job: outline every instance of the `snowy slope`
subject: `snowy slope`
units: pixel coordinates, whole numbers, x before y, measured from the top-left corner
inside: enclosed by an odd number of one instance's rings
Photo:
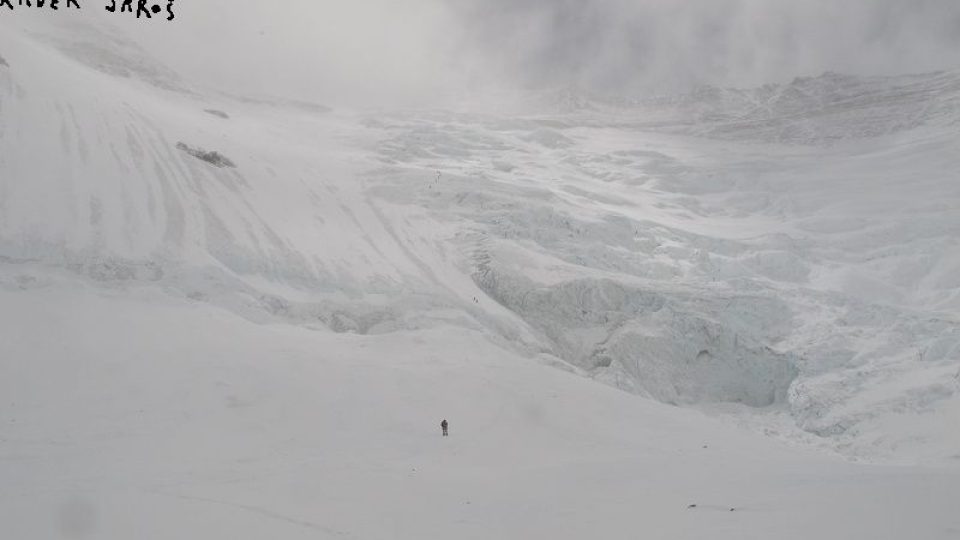
[[[200,538],[241,540],[263,538],[582,538],[598,535],[610,538],[748,539],[863,538],[955,538],[960,528],[955,502],[960,495],[960,476],[955,469],[865,466],[781,446],[773,440],[716,422],[696,412],[641,399],[505,352],[481,333],[455,326],[371,336],[323,333],[283,324],[258,325],[202,302],[175,299],[158,287],[108,291],[65,273],[25,268],[45,277],[25,290],[0,290],[2,418],[0,442],[0,518],[8,538]],[[452,437],[440,438],[438,422],[449,417]]]
[[[521,117],[434,112],[358,115],[288,102],[231,98],[194,89],[136,47],[92,26],[11,31],[4,34],[2,178],[0,241],[3,257],[66,266],[98,281],[161,282],[182,295],[228,307],[256,320],[288,320],[356,334],[422,328],[443,320],[490,331],[500,342],[526,353],[546,352],[615,385],[671,403],[739,403],[788,411],[788,423],[852,446],[851,453],[890,457],[903,441],[929,436],[910,432],[892,439],[858,431],[879,412],[913,412],[955,395],[960,341],[954,311],[958,304],[956,109],[958,75],[859,80],[832,75],[751,91],[710,91],[669,101],[610,109],[566,95],[564,113]],[[791,140],[784,118],[799,118],[813,147],[729,142],[728,138]],[[192,148],[219,152],[234,166],[214,167]],[[938,458],[951,457],[956,449],[940,448]],[[888,390],[866,391],[876,382]]]
[[[431,327],[441,321],[487,330],[495,341],[525,354],[545,353],[618,387],[676,404],[734,403],[772,409],[775,429],[800,438],[794,424],[857,456],[912,459],[900,446],[910,444],[928,460],[956,456],[955,438],[943,444],[943,421],[896,419],[897,429],[870,423],[888,415],[940,414],[937,404],[955,397],[960,369],[958,215],[956,109],[959,76],[950,74],[862,80],[832,75],[751,91],[720,90],[630,106],[597,105],[571,94],[541,102],[566,112],[521,116],[436,112],[355,114],[279,100],[234,98],[193,88],[138,48],[101,29],[83,26],[11,30],[2,36],[3,144],[0,148],[0,246],[5,259],[61,265],[100,282],[160,282],[176,294],[226,307],[257,321],[279,320],[360,334]],[[790,137],[784,118],[804,122],[806,138]],[[218,152],[232,167],[203,162],[201,151]],[[815,145],[774,145],[769,139]]]
[[[960,408],[960,140],[956,135],[960,73],[869,80],[831,74],[753,90],[712,90],[665,100],[610,103],[572,94],[538,95],[500,106],[498,112],[404,111],[331,111],[319,104],[227,95],[192,86],[133,45],[98,27],[28,26],[0,24],[0,309],[5,421],[15,425],[2,442],[5,517],[14,517],[23,537],[44,537],[41,513],[64,503],[67,522],[86,515],[91,496],[108,516],[107,538],[130,535],[123,508],[157,508],[157,538],[169,537],[189,519],[219,535],[291,534],[369,537],[581,537],[593,531],[623,532],[639,505],[667,537],[696,537],[719,528],[726,537],[810,537],[812,529],[827,537],[948,538],[959,530],[946,502],[956,498]],[[926,464],[936,469],[854,467],[742,432],[738,423],[797,445],[816,446],[860,460]],[[439,447],[429,437],[438,414],[476,438]],[[715,509],[749,504],[763,515],[732,523]],[[689,522],[685,501],[710,492],[707,516]],[[355,508],[373,492],[385,521],[368,522]],[[709,417],[612,391],[584,376],[664,403],[697,407]],[[865,513],[887,516],[906,503],[908,519],[864,521]],[[327,492],[311,479],[324,478],[339,488],[362,477],[346,494]],[[422,485],[407,470],[442,463]],[[723,454],[699,457],[707,438],[722,441]],[[206,515],[215,508],[238,523],[228,526]],[[443,517],[432,525],[426,515],[440,503]],[[238,374],[240,383],[220,380],[222,371]],[[474,492],[482,507],[462,508]],[[500,442],[533,437],[515,448]],[[317,507],[333,518],[312,519]]]
[[[113,67],[103,71],[98,57],[84,56],[82,64],[61,53],[58,41],[5,33],[3,49],[12,67],[2,74],[4,118],[2,243],[4,256],[17,260],[40,260],[71,267],[95,279],[163,281],[176,285],[184,294],[228,303],[240,310],[248,302],[257,316],[270,309],[301,310],[297,318],[333,324],[335,306],[355,304],[363,327],[388,324],[412,310],[388,311],[400,292],[412,303],[428,290],[421,267],[403,251],[369,199],[358,173],[371,166],[350,140],[358,130],[347,120],[323,114],[323,109],[276,101],[202,97],[190,90],[170,91],[137,71],[163,72],[162,67],[143,67],[141,58],[114,57],[110,65],[130,66],[129,77],[118,78]],[[265,296],[272,286],[297,289],[312,305],[284,306],[275,298]],[[183,150],[204,149],[224,155],[237,167],[215,167]],[[88,27],[76,39],[99,39]],[[70,92],[61,91],[60,80],[71,80]]]

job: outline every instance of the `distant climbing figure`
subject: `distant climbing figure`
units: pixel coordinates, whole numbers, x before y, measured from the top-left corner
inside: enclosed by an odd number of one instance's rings
[[[442,434],[444,437],[448,436],[448,423],[446,419],[443,419],[440,425],[442,429]]]

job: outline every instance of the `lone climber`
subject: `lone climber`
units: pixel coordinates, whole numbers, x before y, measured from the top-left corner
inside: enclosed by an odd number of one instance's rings
[[[442,429],[442,434],[444,437],[448,436],[448,423],[446,419],[443,419],[440,425]]]

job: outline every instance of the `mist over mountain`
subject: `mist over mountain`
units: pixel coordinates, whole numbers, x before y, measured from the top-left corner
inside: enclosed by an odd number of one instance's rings
[[[426,105],[491,89],[577,86],[586,90],[625,95],[684,92],[698,85],[750,87],[831,71],[856,75],[894,75],[960,68],[960,16],[951,0],[853,0],[848,2],[776,0],[698,0],[679,2],[656,0],[524,0],[460,1],[420,0],[402,5],[384,0],[370,0],[357,4],[318,0],[289,0],[281,6],[250,0],[209,0],[178,5],[178,20],[169,24],[126,24],[91,6],[83,11],[83,17],[111,22],[135,41],[147,46],[160,60],[195,81],[250,93],[270,93],[305,99],[368,105]]]

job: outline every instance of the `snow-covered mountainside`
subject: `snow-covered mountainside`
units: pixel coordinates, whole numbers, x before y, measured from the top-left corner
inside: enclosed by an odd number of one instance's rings
[[[771,84],[758,88],[744,89],[703,86],[690,93],[656,98],[630,99],[593,96],[570,89],[543,93],[534,99],[544,110],[572,114],[583,111],[581,121],[600,118],[601,123],[629,124],[640,129],[699,135],[709,138],[827,146],[843,141],[884,136],[922,127],[955,127],[960,124],[960,77],[955,71],[893,77],[856,77],[829,72],[817,77],[800,77],[787,84]]]
[[[418,482],[419,504],[389,514],[399,537],[543,537],[529,519],[551,521],[553,534],[581,537],[597,529],[561,517],[582,501],[564,499],[556,516],[542,508],[523,515],[481,481],[495,463],[523,464],[531,488],[516,495],[525,502],[565,488],[540,482],[537,455],[509,456],[504,448],[459,446],[455,456],[424,454],[408,416],[439,414],[444,403],[487,435],[519,437],[536,425],[535,449],[560,448],[555,468],[597,450],[596,468],[582,473],[598,489],[624,470],[657,476],[625,457],[640,447],[648,460],[666,459],[674,445],[697,446],[728,428],[727,474],[796,469],[821,477],[869,475],[888,490],[940,498],[902,526],[926,523],[922,538],[956,536],[960,523],[943,523],[960,484],[946,471],[934,490],[924,478],[801,457],[730,423],[859,459],[956,467],[960,454],[960,72],[871,79],[831,74],[753,90],[706,89],[688,96],[634,102],[587,99],[573,94],[537,95],[538,112],[340,111],[305,102],[231,96],[196,88],[131,44],[93,27],[24,28],[0,20],[0,373],[3,399],[0,473],[20,491],[50,497],[119,459],[168,516],[190,502],[285,523],[307,535],[383,538],[391,524],[344,533],[349,524],[318,526],[301,501],[291,513],[274,511],[243,497],[269,497],[269,482],[295,482],[299,468],[340,479],[365,470],[363,482],[326,508],[364,500],[363,490],[393,489],[374,498],[387,505],[406,488],[398,477],[461,459],[473,460],[455,481],[490,497],[472,518],[519,513],[496,527],[418,529],[410,522],[454,489],[432,476]],[[185,435],[207,450],[177,456],[168,468],[139,454],[155,439],[136,430],[140,421],[161,438]],[[389,471],[366,467],[384,456],[357,451],[364,420],[383,432],[372,445],[400,444]],[[855,488],[837,479],[835,498],[816,498],[824,484],[784,500],[828,513]],[[261,445],[230,453],[232,421],[266,430]],[[286,391],[319,416],[320,432],[293,440],[291,422],[315,423],[311,412],[283,410]],[[668,469],[688,472],[668,501],[678,504],[705,463],[686,455]],[[204,438],[207,414],[219,392],[227,396],[218,440]],[[600,498],[590,504],[600,528],[624,517]],[[94,448],[105,439],[117,444],[92,462],[57,448]],[[614,392],[585,377],[668,404],[696,407],[714,418]],[[83,504],[66,507],[67,530],[85,530]],[[902,538],[917,532],[880,522],[870,537]],[[347,468],[332,468],[319,449],[324,432],[340,439],[329,455]],[[779,477],[758,488],[771,498],[781,497],[793,480]],[[858,536],[861,512],[844,516],[850,529],[831,528],[837,538]],[[685,528],[692,537],[719,526],[712,515]],[[892,516],[897,500],[863,505],[863,510]],[[640,501],[628,474],[610,488]],[[12,516],[29,503],[9,494],[0,503]],[[204,494],[182,492],[192,481],[220,486]],[[43,476],[36,467],[59,460],[69,469]],[[112,399],[139,402],[138,410],[110,411]],[[280,374],[312,380],[322,398]],[[62,394],[78,408],[67,410],[48,401]],[[44,426],[74,424],[53,439]],[[244,483],[243,464],[250,463],[258,482]],[[241,520],[236,531],[272,533]],[[377,419],[380,406],[407,408]],[[122,509],[124,483],[109,504]],[[656,436],[667,452],[645,447]],[[276,371],[256,363],[274,356]],[[103,423],[84,430],[82,417]],[[783,524],[767,516],[767,532]],[[171,396],[185,403],[165,410]]]
[[[954,72],[894,77],[856,77],[828,72],[818,77],[800,77],[788,84],[766,86],[754,89],[726,89],[704,87],[688,95],[646,101],[638,104],[656,110],[673,110],[688,132],[721,138],[820,145],[826,145],[845,140],[884,136],[922,127],[955,127],[960,125],[960,77]]]
[[[511,116],[445,112],[330,112],[322,106],[268,99],[240,99],[194,89],[133,45],[90,27],[4,32],[0,39],[0,190],[0,255],[10,268],[28,262],[69,269],[106,286],[159,284],[175,295],[228,308],[256,322],[282,322],[360,335],[454,325],[483,330],[496,343],[528,356],[538,355],[629,391],[676,405],[740,404],[748,417],[789,438],[810,433],[856,457],[955,460],[960,450],[944,415],[959,408],[960,366],[960,140],[957,136],[960,73],[865,80],[831,74],[748,91],[708,90],[684,97],[613,106],[565,97],[566,112]],[[29,287],[36,281],[18,274],[6,287]]]

